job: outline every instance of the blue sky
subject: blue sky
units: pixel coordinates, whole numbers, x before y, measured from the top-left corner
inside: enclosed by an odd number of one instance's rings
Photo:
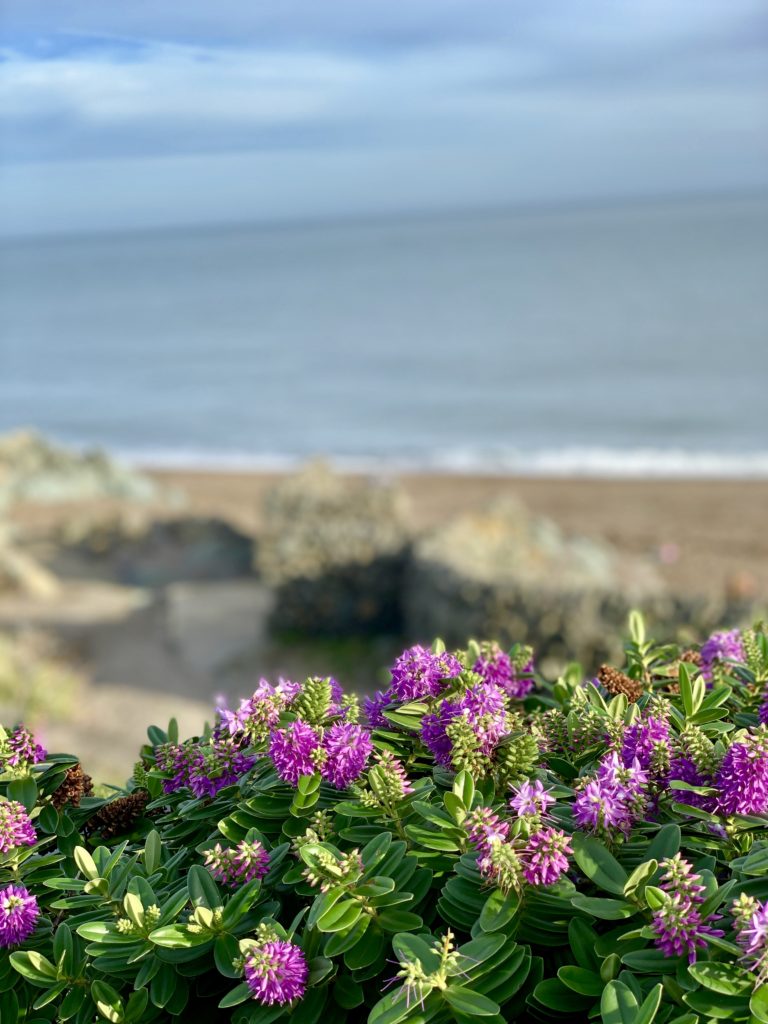
[[[5,233],[86,230],[228,221],[300,219],[679,193],[740,192],[768,186],[768,16],[759,0],[221,0],[4,0],[1,17],[0,90],[2,174],[0,209]]]

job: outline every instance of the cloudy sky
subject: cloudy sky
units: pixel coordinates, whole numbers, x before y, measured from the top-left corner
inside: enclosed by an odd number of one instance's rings
[[[3,0],[0,16],[1,229],[9,234],[218,222],[314,218],[683,193],[740,192],[768,188],[768,16],[761,0],[286,0]]]

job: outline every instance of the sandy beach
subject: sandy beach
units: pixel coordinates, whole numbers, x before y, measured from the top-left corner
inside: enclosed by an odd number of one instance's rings
[[[730,587],[748,587],[768,603],[768,481],[512,478],[439,474],[407,474],[398,478],[410,500],[413,525],[419,531],[503,496],[515,495],[536,513],[554,519],[565,531],[608,540],[623,551],[653,557],[667,581],[680,589],[705,592]],[[150,472],[155,478],[186,493],[190,510],[223,516],[249,532],[258,532],[263,496],[279,477],[276,473],[167,470]]]

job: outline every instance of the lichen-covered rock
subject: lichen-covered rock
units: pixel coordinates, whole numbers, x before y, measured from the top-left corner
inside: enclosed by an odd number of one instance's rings
[[[322,463],[315,463],[280,482],[265,498],[263,529],[258,542],[257,564],[264,581],[275,589],[276,601],[272,619],[273,629],[335,634],[398,630],[401,624],[401,595],[408,543],[404,497],[395,487],[365,479],[350,479],[339,476]]]
[[[553,522],[535,517],[516,501],[502,500],[484,510],[462,516],[426,535],[415,546],[407,581],[405,601],[407,632],[418,637],[440,634],[451,645],[467,635],[497,636],[507,644],[524,639],[535,647],[539,658],[559,661],[575,656],[590,666],[618,655],[615,638],[632,607],[646,608],[666,599],[665,589],[651,564],[639,559],[620,556],[610,545],[585,538],[565,536]]]
[[[107,516],[75,517],[63,524],[55,539],[60,549],[56,564],[62,575],[109,577],[127,585],[153,587],[184,581],[218,581],[252,575],[253,540],[217,517],[179,516],[167,518],[155,518],[137,510],[129,510]]]
[[[18,501],[47,502],[79,501],[102,498],[114,498],[148,501],[158,498],[158,488],[151,479],[114,461],[101,451],[75,452],[51,443],[35,432],[21,431],[0,437],[0,506]]]

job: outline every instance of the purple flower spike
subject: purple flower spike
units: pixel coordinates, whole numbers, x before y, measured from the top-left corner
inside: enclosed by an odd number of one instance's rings
[[[534,664],[532,656],[521,668],[515,664],[507,653],[502,650],[498,644],[490,644],[472,666],[473,671],[481,675],[485,681],[497,686],[513,699],[522,700],[533,690],[534,681],[531,677],[534,670]]]
[[[516,811],[518,817],[532,817],[545,814],[549,806],[555,803],[556,799],[545,788],[539,779],[532,784],[528,781],[523,782],[519,787],[512,789],[515,795],[509,802],[510,808]]]
[[[649,717],[630,726],[626,729],[621,754],[624,765],[628,767],[637,759],[641,767],[646,770],[651,767],[655,744],[669,745],[669,727],[667,722],[661,718]]]
[[[768,813],[768,729],[764,724],[742,741],[732,744],[721,762],[715,781],[720,790],[718,805],[721,814],[759,815]]]
[[[415,700],[423,697],[438,696],[442,689],[444,682],[460,675],[462,671],[461,663],[454,656],[447,653],[438,654],[417,645],[404,651],[396,660],[391,670],[392,681],[391,692],[394,697],[403,701]]]
[[[363,771],[372,750],[372,744],[369,732],[360,725],[345,723],[336,723],[326,731],[323,741],[323,748],[327,756],[321,770],[322,776],[337,789],[344,789],[357,779]]]
[[[205,863],[214,878],[231,888],[235,888],[252,880],[264,878],[269,868],[269,855],[260,842],[243,840],[234,848],[222,848],[219,843],[205,853]]]
[[[710,684],[714,681],[715,669],[726,661],[730,660],[744,662],[745,656],[740,630],[736,629],[732,631],[713,633],[701,648],[701,673],[706,682]]]
[[[269,744],[269,755],[272,760],[278,775],[282,780],[296,787],[300,776],[314,774],[316,767],[313,756],[320,746],[320,738],[313,728],[301,720],[297,720],[284,728],[275,730],[271,734]]]
[[[369,698],[365,698],[363,706],[366,715],[371,728],[391,728],[391,724],[386,718],[383,713],[383,709],[391,702],[391,696],[389,691],[376,691],[373,696]]]
[[[8,746],[11,752],[8,762],[9,767],[19,767],[26,764],[31,765],[44,761],[47,755],[47,751],[35,741],[34,735],[21,724],[11,734],[8,738]]]
[[[265,1005],[283,1005],[303,996],[306,989],[308,974],[308,967],[303,951],[291,942],[282,940],[261,943],[250,950],[244,959],[244,972],[246,982],[255,1000]]]
[[[421,738],[423,743],[432,754],[436,762],[446,768],[451,768],[451,761],[452,743],[446,732],[446,725],[460,713],[459,705],[449,701],[444,701],[436,714],[425,715],[422,719],[421,730]]]
[[[535,833],[530,837],[527,847],[522,856],[524,877],[530,884],[539,886],[553,885],[568,868],[569,864],[567,855],[572,852],[569,837],[559,829],[549,828]]]
[[[40,910],[35,896],[30,894],[24,886],[10,884],[0,890],[0,946],[5,948],[19,944],[28,938],[34,931],[40,914]]]
[[[678,854],[662,862],[666,870],[661,882],[661,889],[668,895],[665,903],[653,913],[653,929],[655,933],[655,945],[669,957],[687,955],[689,963],[695,963],[697,950],[706,949],[708,936],[720,937],[724,934],[722,930],[714,929],[708,923],[719,919],[713,914],[703,921],[700,910],[705,890],[700,877],[692,871],[692,866]]]
[[[4,853],[21,846],[33,846],[37,839],[34,827],[24,807],[16,801],[8,801],[2,800],[0,804],[0,853]]]

